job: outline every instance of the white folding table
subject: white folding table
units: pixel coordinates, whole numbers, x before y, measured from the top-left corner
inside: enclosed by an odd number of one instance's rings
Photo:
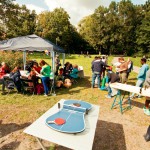
[[[48,117],[58,111],[58,104],[59,102],[62,107],[62,105],[65,99],[61,99],[60,101],[51,108],[38,119],[23,131],[26,133],[35,137],[38,141],[42,149],[45,150],[45,149],[41,142],[41,139],[46,140],[50,142],[56,143],[56,144],[73,149],[80,150],[91,150],[92,148],[94,138],[95,134],[96,127],[99,114],[99,106],[95,105],[92,105],[92,108],[85,117],[85,121],[86,127],[84,131],[80,133],[74,134],[62,133],[54,130],[48,127],[45,122]]]

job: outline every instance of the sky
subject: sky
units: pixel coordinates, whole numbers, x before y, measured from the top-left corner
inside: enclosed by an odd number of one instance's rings
[[[82,18],[91,14],[95,12],[93,11],[100,6],[101,5],[102,5],[106,7],[110,4],[112,0],[16,0],[15,3],[17,3],[20,5],[25,4],[29,10],[35,10],[37,14],[39,14],[43,11],[48,10],[48,11],[52,11],[56,8],[60,8],[61,7],[65,9],[69,15],[70,17],[70,21],[73,25],[77,26],[78,23]],[[135,4],[144,4],[146,0],[133,0],[131,1]],[[114,1],[118,2],[121,0],[116,0]]]

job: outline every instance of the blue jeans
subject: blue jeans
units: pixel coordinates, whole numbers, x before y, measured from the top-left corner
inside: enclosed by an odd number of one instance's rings
[[[49,77],[42,77],[42,82],[44,87],[44,91],[47,96],[49,92],[49,85],[48,87],[49,83],[48,85],[49,81]]]
[[[100,73],[97,73],[93,72],[92,77],[92,86],[94,89],[95,81],[95,80],[97,76],[98,84],[98,88],[100,88]]]
[[[144,80],[137,80],[136,85],[136,87],[143,87]],[[135,93],[132,93],[131,97],[134,97]]]

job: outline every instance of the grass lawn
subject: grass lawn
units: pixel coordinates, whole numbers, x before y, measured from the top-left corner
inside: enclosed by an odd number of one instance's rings
[[[128,60],[126,59],[131,58],[129,59],[133,61],[133,65],[136,66],[141,67],[141,58],[143,57],[137,57],[135,58],[131,57],[127,57],[124,59]],[[150,61],[147,61],[147,63],[150,67]]]
[[[30,150],[35,148],[39,149],[38,145],[34,138],[23,133],[23,129],[33,122],[62,98],[69,99],[78,99],[83,100],[89,102],[93,104],[100,105],[100,114],[97,126],[93,147],[93,150],[127,150],[142,150],[140,149],[148,150],[150,149],[150,145],[144,141],[143,136],[149,123],[149,117],[145,116],[142,109],[144,105],[144,98],[140,99],[137,99],[132,102],[132,109],[127,111],[122,115],[120,114],[119,107],[115,107],[117,108],[112,110],[110,109],[113,99],[106,99],[105,96],[107,93],[106,91],[102,91],[96,88],[91,89],[91,62],[94,58],[94,54],[91,58],[85,58],[82,56],[75,55],[71,55],[66,58],[66,62],[68,61],[73,64],[77,64],[83,66],[84,70],[85,78],[81,79],[78,79],[78,83],[74,84],[70,89],[63,88],[56,91],[57,96],[51,96],[45,97],[42,95],[28,95],[16,94],[16,92],[12,93],[8,95],[0,95],[0,149],[9,149],[7,148],[18,150]],[[41,58],[46,60],[48,63],[52,63],[48,56],[43,55],[43,57],[36,55],[31,55],[30,58],[39,61]],[[132,72],[129,79],[128,83],[133,84],[136,82],[136,73]],[[55,149],[63,150],[67,149],[57,145],[56,144]],[[109,57],[108,61],[110,65],[113,57]],[[49,146],[48,142],[44,142],[45,145]]]

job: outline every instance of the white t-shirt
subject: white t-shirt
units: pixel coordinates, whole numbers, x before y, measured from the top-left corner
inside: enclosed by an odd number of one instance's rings
[[[121,65],[121,63],[120,62],[116,62],[112,65],[116,67],[115,69],[117,73],[118,72],[120,68],[117,67]]]

